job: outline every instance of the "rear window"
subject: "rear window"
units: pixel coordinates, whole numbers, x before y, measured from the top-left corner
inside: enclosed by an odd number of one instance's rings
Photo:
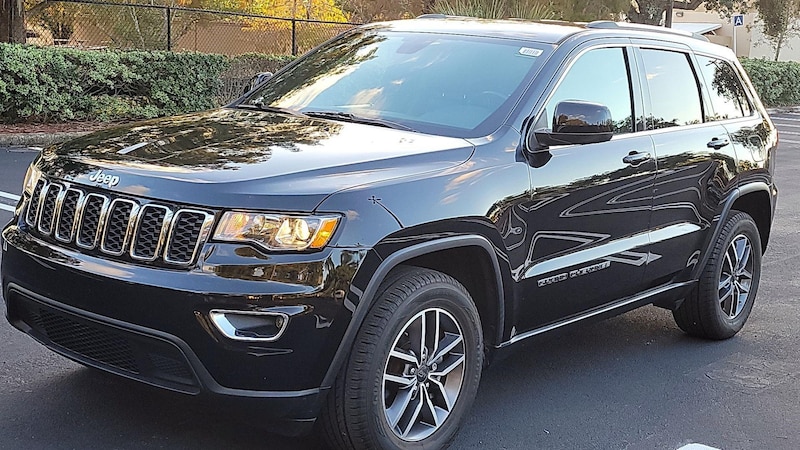
[[[648,121],[648,129],[656,129],[701,123],[703,119],[702,109],[697,80],[687,55],[681,52],[647,49],[642,49],[641,53],[646,73],[646,81],[649,87],[651,116]]]

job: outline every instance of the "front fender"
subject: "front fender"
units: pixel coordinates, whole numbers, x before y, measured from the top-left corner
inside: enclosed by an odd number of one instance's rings
[[[488,253],[494,272],[497,292],[502,294],[504,290],[504,283],[495,247],[486,237],[475,235],[459,235],[445,237],[414,244],[398,250],[382,259],[375,250],[370,250],[351,286],[344,304],[353,314],[320,389],[327,389],[332,386],[338,373],[346,362],[355,339],[369,311],[378,299],[380,286],[394,268],[411,259],[438,251],[462,247],[480,247]],[[501,325],[505,320],[505,303],[498,298],[498,321]],[[498,326],[498,339],[502,331],[502,326]],[[364,286],[363,290],[358,286]]]

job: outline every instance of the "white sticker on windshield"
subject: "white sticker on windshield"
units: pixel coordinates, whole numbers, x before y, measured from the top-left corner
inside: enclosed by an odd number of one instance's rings
[[[519,54],[527,56],[537,57],[541,55],[543,52],[542,50],[531,48],[523,47],[519,49]]]

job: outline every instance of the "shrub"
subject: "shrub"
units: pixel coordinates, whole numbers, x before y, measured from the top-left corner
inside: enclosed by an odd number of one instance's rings
[[[792,61],[782,61],[776,62],[763,59],[756,59],[742,58],[741,63],[748,74],[763,103],[767,106],[775,106],[800,104],[800,85],[796,80],[800,79],[800,64]]]
[[[218,105],[217,98],[221,83],[220,75],[231,66],[229,58],[219,55],[150,51],[89,51],[51,47],[43,48],[22,45],[0,44],[0,113],[3,122],[9,123],[25,121],[37,122],[79,120],[111,120],[148,118],[212,108]]]

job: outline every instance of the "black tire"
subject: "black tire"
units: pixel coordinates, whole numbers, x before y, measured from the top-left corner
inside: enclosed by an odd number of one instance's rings
[[[732,211],[712,249],[712,253],[700,277],[698,285],[677,309],[672,312],[678,326],[687,333],[694,336],[711,339],[726,339],[732,337],[743,327],[751,312],[757,292],[760,277],[762,249],[759,232],[754,221],[746,212]]]
[[[447,447],[455,435],[476,395],[483,364],[483,340],[478,312],[468,292],[459,282],[446,274],[422,268],[402,267],[395,271],[380,287],[377,301],[370,310],[357,336],[350,356],[326,398],[319,424],[328,445],[338,449],[437,449]],[[434,422],[434,410],[439,421],[429,431],[425,422]],[[425,406],[426,410],[414,419],[417,408],[413,405]],[[432,333],[427,321],[440,326],[437,333]],[[389,425],[390,416],[398,419],[395,426]],[[427,340],[421,338],[424,323]],[[439,350],[421,350],[428,347]]]

